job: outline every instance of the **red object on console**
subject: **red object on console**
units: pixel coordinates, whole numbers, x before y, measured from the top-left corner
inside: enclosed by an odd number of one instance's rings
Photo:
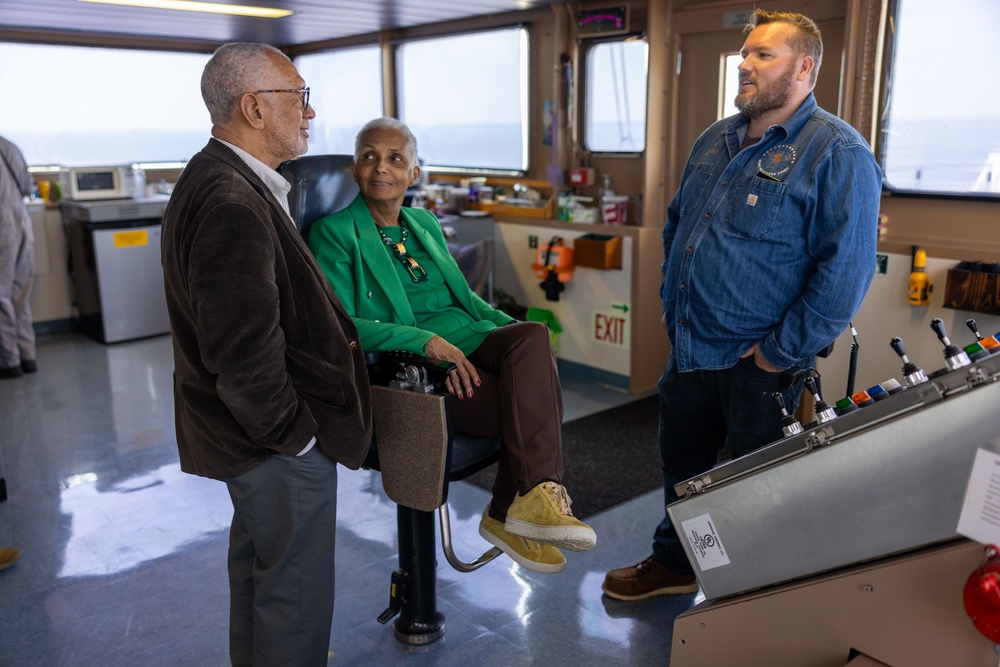
[[[1000,547],[988,544],[985,548],[985,563],[970,575],[963,590],[963,599],[966,611],[975,626],[982,634],[995,643],[1000,643]]]

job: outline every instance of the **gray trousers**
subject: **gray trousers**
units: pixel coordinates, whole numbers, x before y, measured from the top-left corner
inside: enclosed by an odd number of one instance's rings
[[[230,606],[230,656],[233,666],[276,667],[327,665],[334,604],[334,555],[336,523],[337,477],[336,463],[316,447],[301,457],[274,455],[258,468],[226,482],[234,505],[229,548]]]
[[[34,279],[34,260],[31,237],[16,222],[16,229],[4,230],[0,235],[0,368],[10,368],[20,366],[22,360],[32,360],[36,359],[34,334],[29,300]]]

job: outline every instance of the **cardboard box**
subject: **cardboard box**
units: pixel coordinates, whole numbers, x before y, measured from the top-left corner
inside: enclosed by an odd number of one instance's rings
[[[574,242],[574,262],[577,267],[585,267],[605,270],[622,268],[622,237],[594,234],[588,234],[577,238]]]
[[[472,210],[479,210],[487,212],[493,216],[509,216],[548,219],[555,219],[556,213],[556,198],[554,194],[542,201],[536,206],[516,205],[494,202],[482,202],[469,204],[468,208]]]

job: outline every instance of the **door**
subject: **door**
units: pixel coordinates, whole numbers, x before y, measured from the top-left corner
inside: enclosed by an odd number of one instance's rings
[[[710,125],[721,118],[720,112],[723,95],[735,97],[735,91],[723,92],[725,56],[739,54],[746,36],[741,27],[718,30],[704,30],[704,19],[696,21],[679,18],[677,23],[681,31],[676,40],[679,50],[679,70],[675,119],[676,153],[668,180],[672,194],[676,189],[690,150],[698,136]],[[824,45],[824,57],[814,91],[819,106],[835,114],[839,113],[840,88],[845,19],[841,16],[828,18],[814,18],[821,32]],[[840,3],[831,3],[830,10],[835,10]],[[718,24],[722,24],[722,17],[717,15]]]

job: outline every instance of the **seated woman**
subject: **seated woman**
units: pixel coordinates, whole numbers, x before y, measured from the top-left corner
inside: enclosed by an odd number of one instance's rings
[[[572,515],[569,495],[560,483],[562,472],[561,438],[562,396],[550,335],[545,324],[518,321],[491,307],[470,289],[448,249],[439,221],[427,210],[401,207],[406,191],[419,177],[416,138],[402,122],[382,117],[366,124],[357,136],[352,173],[362,192],[348,207],[312,224],[308,244],[333,288],[356,323],[364,350],[402,350],[458,365],[445,380],[448,391],[459,400],[452,402],[455,431],[476,436],[501,436],[502,445],[492,498],[480,522],[479,533],[525,568],[544,573],[560,572],[566,565],[560,548],[583,552],[595,546],[595,531]]]

